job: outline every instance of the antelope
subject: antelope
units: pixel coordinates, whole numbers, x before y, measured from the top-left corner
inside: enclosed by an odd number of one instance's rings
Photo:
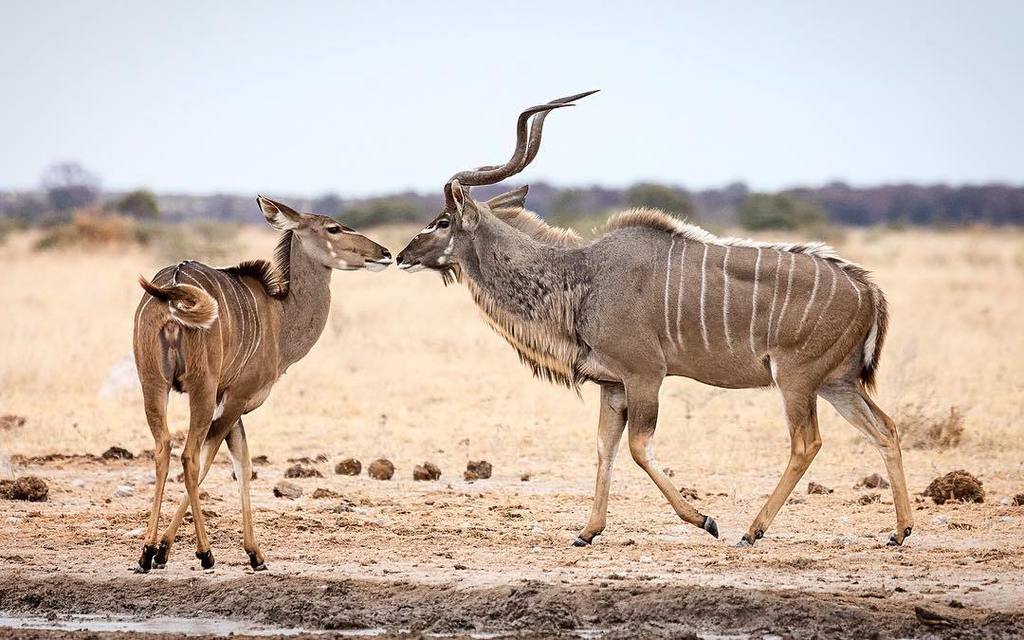
[[[200,506],[199,487],[226,438],[241,496],[244,549],[255,572],[268,569],[254,536],[250,501],[251,463],[242,416],[263,405],[276,381],[311,349],[324,329],[330,306],[331,270],[383,270],[392,260],[387,249],[329,217],[301,213],[261,195],[256,200],[269,225],[282,232],[271,262],[254,259],[229,268],[215,268],[191,260],[161,269],[151,280],[138,279],[145,292],[135,314],[134,353],[143,393],[146,418],[155,440],[156,485],[143,550],[135,571],[145,573],[153,567],[164,568],[178,527],[190,507],[196,532],[197,556],[204,571],[215,566]],[[187,493],[156,546],[160,511],[169,466],[170,446],[166,409],[170,389],[189,395],[190,422],[181,457]]]
[[[681,376],[724,389],[775,387],[782,396],[791,442],[790,458],[779,482],[736,546],[752,546],[765,532],[821,447],[815,400],[822,397],[881,451],[894,494],[897,528],[887,542],[901,545],[913,526],[896,424],[871,399],[887,325],[886,299],[866,270],[840,257],[826,244],[766,243],[718,236],[653,209],[635,209],[610,216],[604,236],[586,243],[573,231],[550,226],[525,208],[527,185],[482,202],[472,199],[468,187],[495,184],[522,171],[539,152],[544,116],[594,92],[587,92],[527,109],[518,118],[515,152],[506,164],[458,172],[444,186],[445,203],[441,212],[397,255],[397,268],[410,272],[426,269],[440,272],[445,283],[464,282],[487,323],[510,344],[536,376],[578,390],[585,381],[600,385],[596,487],[590,519],[572,544],[585,547],[605,530],[611,468],[626,424],[631,457],[650,477],[682,520],[718,537],[716,519],[699,512],[684,499],[655,460],[652,444],[658,417],[660,387],[666,376]]]

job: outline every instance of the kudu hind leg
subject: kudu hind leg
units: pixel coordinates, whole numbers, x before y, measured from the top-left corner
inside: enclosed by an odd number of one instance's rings
[[[148,572],[152,567],[154,558],[157,554],[157,540],[161,507],[170,463],[170,437],[166,419],[166,404],[168,389],[148,388],[144,392],[144,400],[146,417],[154,438],[155,483],[153,503],[147,525],[144,547],[135,571],[139,573]]]
[[[695,508],[682,498],[681,494],[655,460],[652,449],[652,440],[656,429],[658,413],[658,388],[660,384],[651,385],[627,385],[628,430],[630,451],[634,460],[650,477],[669,502],[679,517],[686,522],[703,529],[715,537],[719,537],[717,524],[714,519],[698,512]]]
[[[188,389],[190,404],[190,425],[182,455],[183,474],[196,533],[196,556],[200,560],[203,569],[213,568],[214,560],[210,547],[199,497],[200,462],[199,458],[201,445],[205,442],[210,431],[215,407],[215,384],[207,379],[203,384],[193,385]]]
[[[227,444],[232,457],[236,477],[239,483],[242,513],[243,535],[243,546],[249,558],[250,564],[254,571],[262,571],[267,570],[265,559],[256,542],[252,519],[250,488],[252,466],[243,423],[239,418],[227,436]]]
[[[899,433],[895,422],[880,409],[867,394],[861,385],[856,382],[850,382],[842,385],[825,387],[818,392],[827,401],[852,425],[867,436],[879,451],[886,466],[893,495],[897,519],[897,529],[889,538],[889,545],[901,545],[905,538],[910,535],[913,527],[913,516],[903,467]]]
[[[607,507],[611,478],[611,471],[626,423],[627,415],[624,388],[620,385],[602,385],[598,438],[598,462],[595,493],[590,516],[586,526],[573,543],[574,546],[580,547],[591,543],[596,536],[602,533],[606,525]]]
[[[751,546],[762,537],[820,449],[821,443],[816,413],[816,395],[783,391],[784,405],[791,438],[791,451],[787,465],[776,487],[740,541],[736,546]]]

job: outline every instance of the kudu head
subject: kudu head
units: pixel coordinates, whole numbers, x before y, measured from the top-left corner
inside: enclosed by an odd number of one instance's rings
[[[484,202],[474,200],[469,193],[469,187],[495,184],[520,172],[534,160],[540,148],[544,120],[549,113],[558,108],[574,106],[573,102],[598,92],[594,90],[550,101],[545,104],[532,107],[522,112],[518,118],[516,147],[510,160],[501,166],[488,166],[456,173],[444,186],[445,205],[443,209],[424,229],[420,231],[398,255],[397,266],[409,273],[425,269],[440,271],[447,276],[457,265],[458,246],[470,240],[482,217],[489,216],[500,209],[523,209],[528,187],[522,187],[499,195]]]
[[[390,251],[328,216],[299,213],[286,205],[260,195],[257,200],[261,210],[270,225],[279,230],[292,232],[301,244],[304,251],[316,261],[328,268],[343,270],[355,270],[365,268],[372,271],[382,270],[392,262]]]

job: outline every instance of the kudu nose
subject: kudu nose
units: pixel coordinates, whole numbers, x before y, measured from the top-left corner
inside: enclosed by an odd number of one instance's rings
[[[390,252],[386,249],[382,249],[382,257],[386,259],[392,258]]]
[[[404,262],[404,253],[399,253],[396,260],[397,263],[400,264]]]

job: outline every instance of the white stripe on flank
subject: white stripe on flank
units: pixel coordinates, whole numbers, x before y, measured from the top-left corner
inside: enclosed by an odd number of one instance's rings
[[[775,326],[775,341],[778,345],[778,339],[779,331],[784,319],[785,314],[787,310],[791,295],[793,283],[793,275],[795,258],[795,254],[789,252],[789,268],[787,280],[786,296],[785,294],[784,302]]]
[[[259,318],[258,311],[258,302],[254,292],[250,287],[242,282],[243,286],[252,297],[253,305],[254,335],[254,339],[252,347],[246,362],[256,353],[260,345],[262,336],[262,324]]]
[[[777,250],[777,261],[773,289],[772,301],[770,308],[767,328],[766,333],[766,349],[770,348],[771,340],[771,326],[777,299],[777,292],[779,281],[779,275],[781,270],[782,252]]]
[[[680,266],[679,285],[677,293],[676,335],[678,343],[681,349],[683,344],[683,340],[681,323],[682,303],[682,298],[685,282],[685,258],[687,246],[686,239],[683,237],[683,245],[679,262]]]
[[[810,297],[806,305],[796,332],[796,336],[798,337],[808,316],[811,307],[814,301],[819,286],[820,276],[819,260],[812,258],[815,269],[814,281]]]
[[[754,335],[754,330],[757,312],[758,291],[759,283],[761,255],[761,248],[758,246],[755,264],[754,279],[752,301],[752,309],[749,332],[750,345],[752,354],[756,354],[755,340]]]
[[[704,243],[704,251],[702,260],[701,271],[700,309],[700,315],[702,334],[704,345],[706,350],[710,349],[707,331],[706,320],[706,262],[708,251],[708,245]]]
[[[808,335],[807,339],[801,347],[801,351],[806,346],[809,341],[814,335],[820,323],[825,316],[833,300],[837,287],[837,277],[834,269],[830,263],[825,263],[829,269],[832,277],[830,292],[826,301]]]
[[[840,268],[840,271],[848,281],[856,293],[857,303],[858,312],[862,302],[862,298],[861,293],[855,282],[849,276],[845,269]]]
[[[670,330],[669,319],[669,286],[671,277],[672,255],[676,239],[673,235],[667,258],[667,262],[664,292],[664,308],[665,332],[669,342],[675,345],[675,340]]]
[[[733,348],[732,339],[729,324],[729,286],[728,261],[731,247],[726,246],[725,254],[723,260],[723,324],[727,345],[730,350]]]

